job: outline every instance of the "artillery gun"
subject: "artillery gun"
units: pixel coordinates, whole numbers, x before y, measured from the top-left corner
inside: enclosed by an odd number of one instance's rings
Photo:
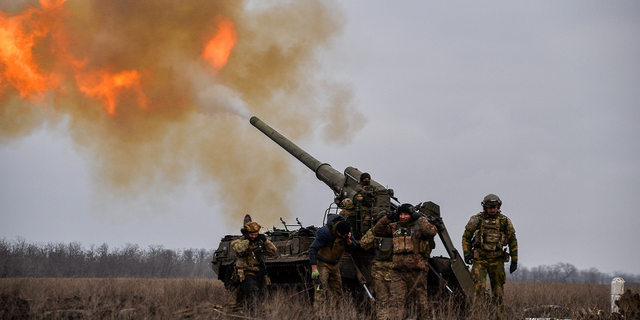
[[[298,287],[313,293],[310,276],[311,270],[309,263],[308,250],[316,235],[317,228],[313,226],[303,227],[299,220],[297,225],[288,225],[281,219],[284,229],[275,228],[265,233],[278,249],[276,256],[266,258],[267,272],[273,285]],[[461,256],[453,244],[440,214],[440,206],[428,200],[414,207],[437,228],[439,237],[449,257],[439,256],[429,258],[430,269],[428,281],[429,293],[433,295],[441,295],[448,292],[462,298],[472,296],[474,291],[471,276]],[[251,124],[313,171],[318,179],[326,184],[334,193],[334,200],[324,214],[338,213],[340,201],[347,198],[352,199],[356,196],[362,172],[355,167],[347,167],[342,174],[326,163],[321,163],[254,115],[250,120]],[[370,265],[373,259],[373,253],[361,250],[342,256],[340,267],[344,286],[365,297],[361,284],[365,281],[371,282]],[[232,285],[231,276],[236,259],[234,252],[230,248],[230,242],[236,239],[241,235],[226,235],[221,241],[212,262],[213,270],[229,289]],[[392,189],[388,189],[372,179],[370,183],[375,189],[369,210],[372,218],[383,212],[395,210],[400,205]],[[363,220],[356,220],[354,234],[363,234]],[[289,227],[300,227],[296,230],[289,230]]]

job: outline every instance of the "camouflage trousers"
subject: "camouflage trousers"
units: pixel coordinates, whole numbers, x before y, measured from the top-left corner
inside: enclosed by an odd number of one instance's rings
[[[390,296],[391,276],[393,271],[391,267],[392,261],[382,261],[374,260],[372,264],[371,273],[373,279],[374,291],[376,299],[375,303],[376,319],[381,320],[388,320],[389,318],[388,312]]]
[[[473,309],[474,319],[487,319],[487,300],[485,296],[486,288],[486,277],[489,276],[493,303],[497,306],[496,315],[496,319],[500,320],[505,318],[504,288],[503,288],[506,281],[506,275],[504,267],[504,261],[501,255],[499,258],[489,258],[481,257],[473,261],[471,273],[474,284],[475,293],[473,305]]]
[[[415,313],[418,318],[425,316],[429,306],[427,287],[427,280],[428,270],[414,270],[394,269],[391,275],[389,308],[388,311],[389,319],[405,319],[404,311],[407,311],[408,316]],[[413,306],[417,310],[405,310],[405,304],[410,298],[416,302]]]
[[[321,310],[331,301],[334,301],[330,304],[338,308],[341,305],[343,296],[342,293],[342,282],[339,264],[335,264],[333,265],[322,261],[318,261],[317,266],[319,273],[319,285],[316,283],[314,294],[314,308]]]

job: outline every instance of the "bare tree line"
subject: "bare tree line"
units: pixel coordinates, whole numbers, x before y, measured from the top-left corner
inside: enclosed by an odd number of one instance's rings
[[[21,277],[77,277],[96,278],[119,277],[154,278],[216,278],[210,264],[216,249],[167,249],[160,245],[153,245],[145,249],[136,244],[127,244],[118,248],[110,248],[106,243],[99,246],[91,245],[87,250],[79,242],[63,243],[30,243],[19,237],[14,241],[10,241],[5,238],[0,239],[0,278]],[[594,268],[579,270],[572,264],[562,262],[552,265],[542,265],[535,267],[520,266],[517,272],[507,275],[509,281],[522,282],[609,283],[613,277],[623,277],[627,283],[640,283],[640,275],[618,272],[614,274],[603,273]]]
[[[544,282],[567,283],[579,283],[602,284],[610,283],[614,277],[622,277],[626,283],[633,284],[640,284],[640,275],[621,272],[616,272],[612,274],[604,273],[593,267],[588,269],[580,270],[572,264],[559,262],[553,265],[541,265],[536,267],[528,268],[524,266],[518,268],[517,272],[510,274],[507,273],[507,278],[509,281],[522,282]]]
[[[62,243],[30,243],[19,237],[14,241],[9,241],[5,238],[0,239],[0,278],[17,277],[71,277],[96,278],[119,277],[154,278],[214,278],[215,274],[211,268],[210,264],[215,250],[189,248],[179,250],[167,249],[160,245],[153,245],[145,249],[136,244],[126,244],[119,248],[110,248],[106,243],[99,246],[91,245],[87,250],[80,242]]]

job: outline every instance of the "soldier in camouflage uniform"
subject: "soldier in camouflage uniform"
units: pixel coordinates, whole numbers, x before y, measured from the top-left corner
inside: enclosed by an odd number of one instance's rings
[[[341,216],[337,214],[328,215],[326,225],[318,229],[317,235],[308,250],[310,263],[312,271],[312,279],[318,281],[320,284],[316,289],[314,296],[314,305],[317,309],[321,309],[330,300],[335,301],[334,306],[340,306],[342,302],[342,282],[339,264],[341,258],[346,250],[355,250],[357,247],[357,243],[353,235],[350,223]]]
[[[417,300],[417,314],[418,318],[426,316],[429,305],[427,290],[427,278],[429,269],[428,260],[430,252],[429,242],[437,233],[437,228],[418,212],[409,204],[402,204],[395,212],[389,213],[376,224],[373,229],[374,236],[381,237],[392,237],[393,248],[392,263],[392,271],[390,279],[390,297],[388,314],[391,319],[404,319],[404,304],[411,295]]]
[[[392,238],[388,237],[375,237],[373,233],[373,229],[369,229],[365,234],[360,241],[360,245],[362,249],[368,251],[375,250],[374,260],[372,261],[371,274],[374,285],[374,293],[376,297],[375,305],[376,315],[376,319],[381,320],[389,320],[388,309],[390,294],[392,267],[392,253],[393,249]],[[380,214],[374,221],[374,226],[384,215]]]
[[[243,236],[235,240],[231,243],[231,247],[237,256],[235,279],[240,283],[240,291],[243,295],[237,295],[237,305],[240,306],[242,297],[244,297],[245,306],[252,316],[256,316],[259,296],[264,290],[265,286],[270,284],[265,268],[264,259],[264,255],[273,256],[277,253],[277,247],[263,234],[259,234],[261,227],[258,223],[249,221],[242,230]]]
[[[354,206],[357,213],[356,219],[361,221],[359,221],[355,224],[351,222],[355,227],[356,233],[356,238],[358,238],[371,228],[371,208],[375,205],[376,193],[376,187],[371,185],[371,177],[369,173],[362,173],[360,177],[360,183],[356,186],[355,191],[356,193],[353,200]],[[362,229],[360,226],[362,223]]]
[[[497,306],[496,319],[504,319],[504,296],[503,287],[506,281],[506,277],[504,263],[511,259],[510,274],[517,270],[518,246],[514,228],[509,218],[499,212],[502,203],[499,197],[493,194],[489,194],[482,200],[483,211],[471,217],[465,228],[462,239],[462,244],[465,262],[472,265],[471,272],[475,287],[474,308],[474,315],[480,319],[486,319],[486,301],[485,296],[487,275],[489,276],[493,300]],[[502,249],[506,246],[509,248],[509,253]]]

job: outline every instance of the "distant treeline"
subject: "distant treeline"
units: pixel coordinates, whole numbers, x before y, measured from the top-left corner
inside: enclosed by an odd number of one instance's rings
[[[87,250],[80,242],[62,243],[30,243],[19,237],[14,241],[9,241],[5,238],[0,239],[0,278],[19,277],[57,277],[70,278],[74,277],[91,278],[123,277],[142,278],[214,278],[215,274],[211,268],[211,262],[215,249],[183,249],[177,250],[167,249],[160,245],[151,245],[146,250],[135,244],[126,244],[119,248],[110,248],[106,243],[99,246],[91,245]]]
[[[620,277],[624,279],[627,284],[640,284],[640,274],[633,274],[621,272],[616,272],[612,274],[603,273],[594,268],[579,270],[573,265],[569,263],[563,263],[561,262],[553,265],[541,265],[536,267],[528,268],[524,266],[519,267],[515,273],[511,274],[507,273],[507,280],[519,282],[541,282],[572,283],[582,283],[603,284],[610,283],[614,277]],[[507,263],[507,269],[509,264]]]
[[[77,277],[98,278],[115,277],[150,278],[216,278],[215,272],[210,268],[215,249],[167,249],[160,245],[151,245],[146,250],[135,244],[126,244],[119,248],[110,248],[106,243],[96,247],[92,244],[87,250],[79,242],[63,243],[30,243],[20,237],[13,241],[2,238],[0,242],[0,278],[19,277]],[[556,282],[579,283],[610,283],[613,277],[622,277],[628,284],[640,284],[640,275],[624,273],[606,274],[595,268],[580,270],[570,263],[558,263],[550,266],[544,265],[530,268],[520,265],[516,273],[507,274],[508,281],[521,282]]]

